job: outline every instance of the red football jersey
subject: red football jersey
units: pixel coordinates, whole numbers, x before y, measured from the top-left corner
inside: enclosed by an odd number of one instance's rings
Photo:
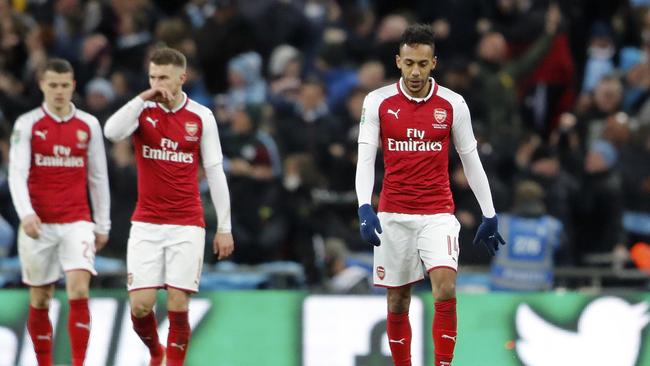
[[[454,204],[450,188],[448,169],[448,153],[451,136],[458,152],[469,151],[477,146],[472,130],[469,111],[463,97],[438,84],[431,78],[432,87],[429,95],[423,98],[414,98],[402,92],[402,81],[373,91],[366,97],[361,118],[359,142],[382,147],[385,172],[378,211],[412,214],[454,213]]]
[[[72,107],[71,113],[62,119],[48,112],[44,105],[23,115],[16,121],[12,138],[10,157],[10,186],[15,207],[21,218],[29,214],[36,213],[44,223],[68,223],[76,221],[92,221],[88,202],[88,185],[90,180],[93,208],[99,232],[107,232],[110,227],[108,184],[103,136],[98,120],[89,114]]]
[[[165,224],[205,226],[202,206],[199,194],[198,179],[198,170],[201,157],[206,155],[213,156],[220,161],[222,157],[218,143],[215,120],[209,109],[187,98],[183,104],[175,110],[168,110],[159,104],[147,101],[138,118],[138,125],[133,135],[133,140],[138,172],[138,202],[131,220],[159,224]],[[210,138],[205,139],[204,132],[206,124],[210,124],[209,128]],[[210,154],[202,154],[205,150]]]

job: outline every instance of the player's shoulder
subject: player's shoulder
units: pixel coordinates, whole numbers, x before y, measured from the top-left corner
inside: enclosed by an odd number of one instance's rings
[[[450,89],[439,84],[438,83],[438,87],[437,96],[446,100],[453,106],[454,106],[465,103],[465,101],[462,95]]]
[[[212,111],[207,107],[189,98],[188,98],[186,107],[185,108],[187,111],[193,113],[197,115],[203,120],[207,118],[214,118],[213,115]]]
[[[145,100],[143,104],[143,110],[150,109],[160,108],[156,102],[148,100]]]
[[[80,109],[76,109],[76,113],[75,115],[77,118],[91,127],[100,127],[100,123],[98,119],[93,115],[87,112]]]
[[[15,120],[15,126],[32,125],[40,120],[45,116],[45,112],[43,111],[42,107],[38,107],[33,109],[21,115]]]
[[[367,95],[367,99],[380,103],[384,100],[393,96],[397,95],[399,92],[397,87],[397,83],[391,83],[391,84],[378,88],[372,91]]]

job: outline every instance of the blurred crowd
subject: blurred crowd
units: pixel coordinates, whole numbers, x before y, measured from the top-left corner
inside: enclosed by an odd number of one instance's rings
[[[15,231],[18,225],[6,182],[8,148],[13,122],[21,114],[41,104],[37,73],[49,56],[64,57],[74,65],[76,82],[75,104],[104,122],[115,110],[147,87],[147,55],[159,44],[180,49],[188,58],[188,80],[184,88],[189,97],[211,108],[218,122],[231,194],[235,263],[254,264],[285,260],[301,263],[309,284],[321,284],[330,277],[342,288],[355,285],[354,256],[372,251],[359,237],[354,185],[358,123],[364,98],[369,91],[399,79],[395,61],[400,35],[411,22],[430,23],[435,30],[438,66],[432,73],[437,82],[463,95],[469,105],[480,154],[490,181],[497,211],[530,216],[550,216],[561,233],[555,259],[561,263],[576,266],[607,264],[627,257],[632,244],[650,240],[650,0],[576,0],[559,2],[560,17],[549,14],[549,0],[286,0],[0,0],[0,255],[15,255]],[[107,144],[112,201],[110,242],[101,254],[124,259],[130,218],[137,197],[134,158],[130,142]],[[488,264],[492,258],[470,244],[480,219],[480,210],[467,183],[457,155],[451,150],[450,176],[461,230],[461,264]],[[209,243],[217,225],[206,184],[201,184],[208,225]],[[379,193],[382,175],[378,173],[375,195]],[[522,183],[528,188],[513,194]]]

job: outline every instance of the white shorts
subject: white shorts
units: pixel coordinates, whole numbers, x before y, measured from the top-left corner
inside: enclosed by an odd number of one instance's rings
[[[95,235],[93,231],[95,227],[95,223],[84,221],[72,222],[74,223],[56,224],[41,224],[41,236],[37,240],[27,236],[21,226],[19,230],[18,239],[18,251],[22,269],[22,281],[29,286],[42,286],[54,283],[60,279],[64,271],[85,270],[94,275],[98,273],[94,270],[95,248]]]
[[[179,225],[155,224],[139,222],[132,222],[127,248],[127,287],[129,291],[150,288],[163,288],[170,287],[190,292],[197,292],[199,285],[203,261],[205,242],[205,229],[197,226]]]
[[[450,214],[420,215],[379,212],[378,217],[384,233],[379,234],[381,245],[374,248],[374,282],[375,286],[392,288],[407,285],[423,279],[425,273],[439,267],[446,267],[457,270],[459,252],[458,237],[460,225],[455,216]]]

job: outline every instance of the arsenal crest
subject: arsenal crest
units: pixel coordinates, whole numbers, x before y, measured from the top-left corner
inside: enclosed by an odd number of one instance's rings
[[[447,111],[444,109],[440,108],[436,108],[434,111],[434,116],[435,120],[439,123],[443,123],[446,120],[447,116]]]
[[[79,129],[76,132],[76,136],[78,140],[78,142],[83,143],[87,142],[88,138],[88,134],[86,131]]]
[[[378,276],[380,280],[383,280],[385,276],[385,270],[383,266],[378,266],[376,269],[377,276]]]
[[[185,131],[191,136],[195,136],[198,131],[198,123],[196,122],[187,121],[189,122],[185,122]]]

